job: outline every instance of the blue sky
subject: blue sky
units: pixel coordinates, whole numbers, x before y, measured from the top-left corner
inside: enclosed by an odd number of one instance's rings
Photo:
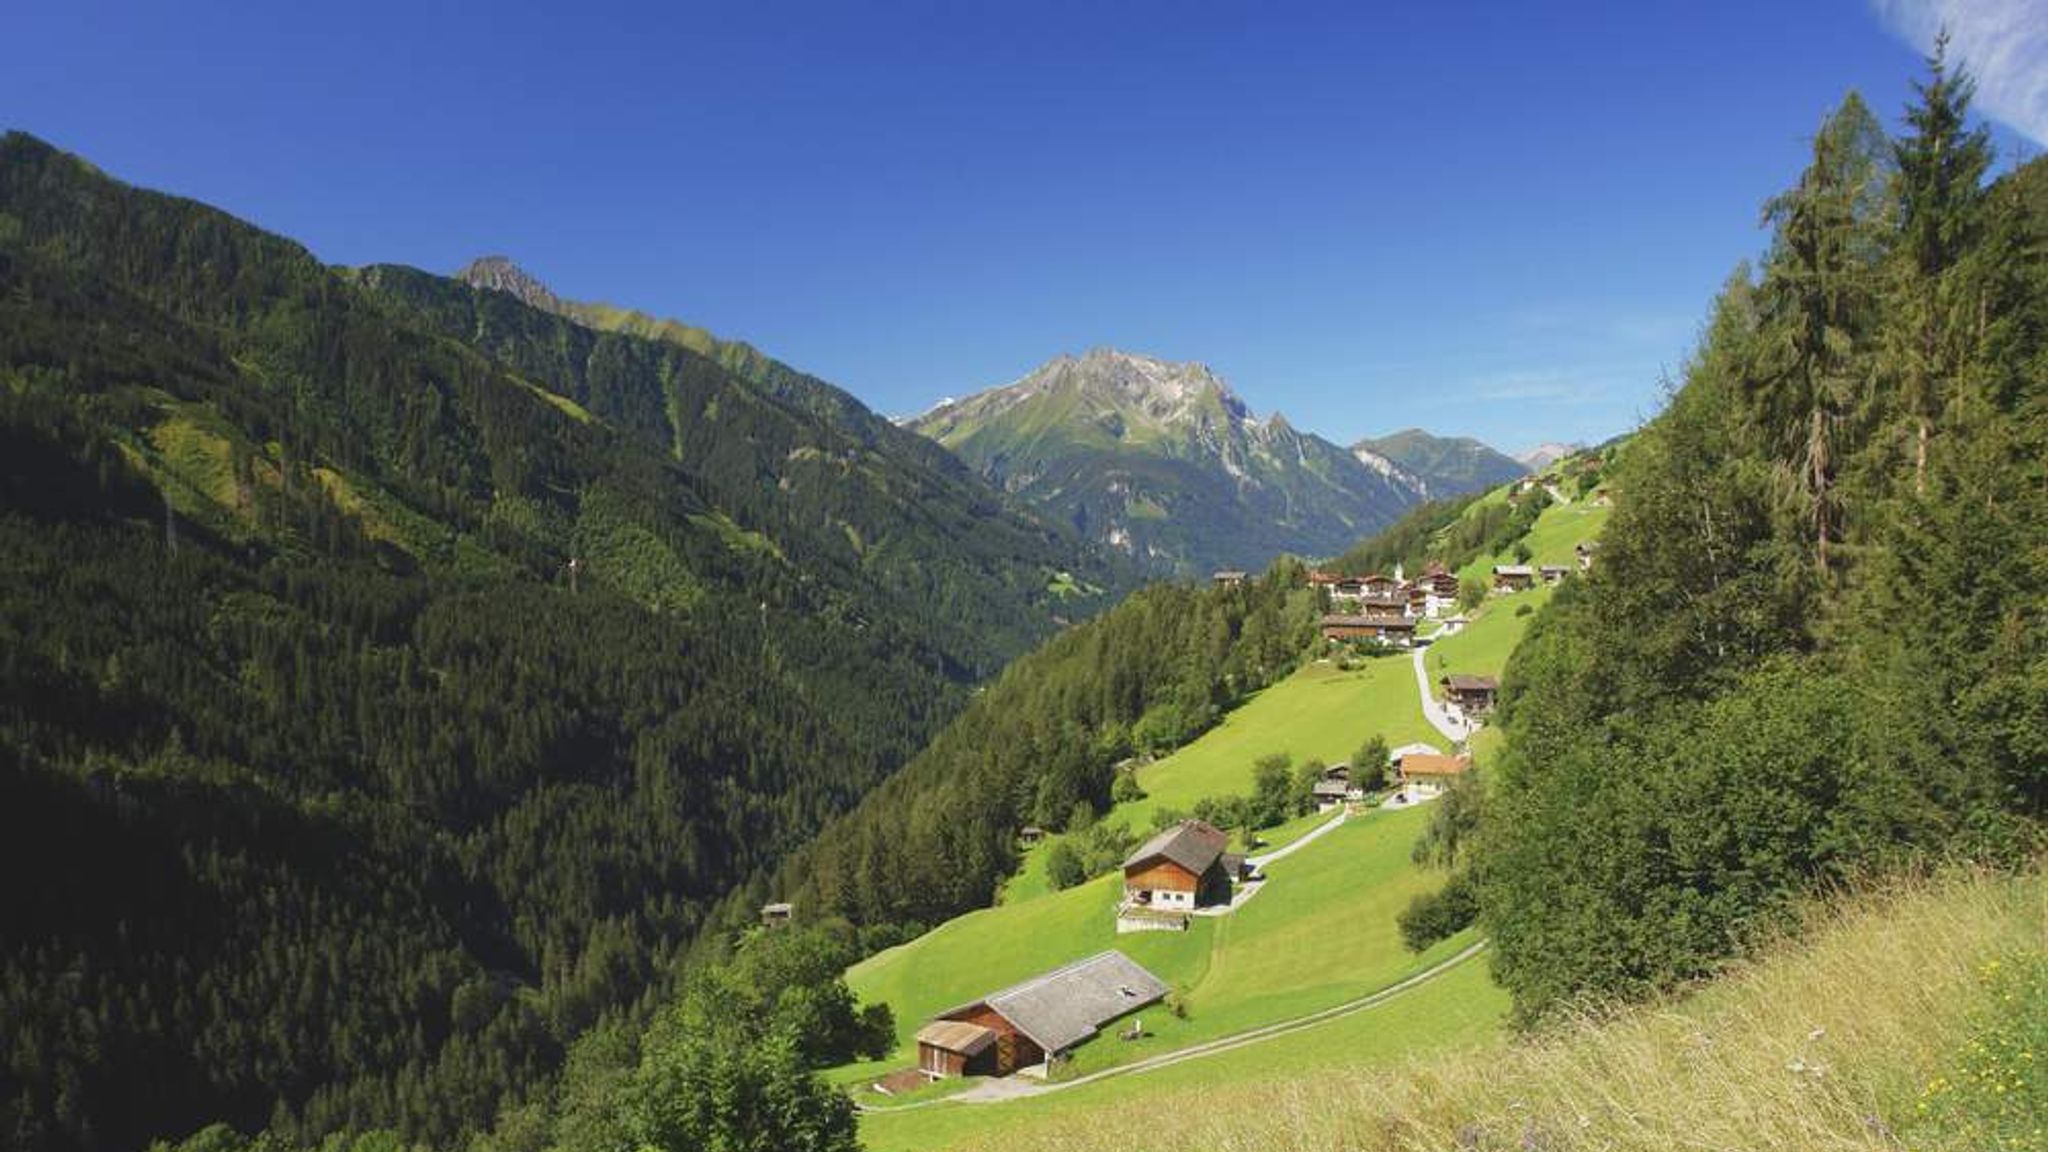
[[[1520,449],[1543,439],[1601,439],[1655,411],[1661,371],[1677,369],[1713,292],[1738,259],[1759,251],[1758,205],[1792,179],[1820,116],[1853,86],[1894,122],[1920,66],[1914,40],[1945,17],[1993,64],[2001,150],[2028,154],[2048,130],[2043,46],[2048,0],[1649,4],[921,3],[584,5],[65,3],[16,5],[0,85],[0,124],[32,131],[128,180],[205,200],[300,240],[331,263],[402,262],[444,272],[481,253],[506,252],[567,296],[632,305],[746,339],[896,415],[1021,375],[1049,356],[1104,344],[1212,365],[1254,406],[1343,442],[1413,424]]]

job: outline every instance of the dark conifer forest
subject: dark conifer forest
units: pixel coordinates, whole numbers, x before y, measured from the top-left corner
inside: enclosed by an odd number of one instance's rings
[[[642,1011],[704,928],[746,917],[776,862],[911,756],[965,702],[969,688],[1068,620],[1100,610],[1125,578],[1064,533],[1017,512],[944,453],[815,381],[786,372],[767,390],[672,344],[580,328],[502,296],[404,269],[332,270],[288,242],[197,204],[128,187],[24,134],[0,141],[0,868],[0,1143],[27,1149],[130,1149],[216,1121],[305,1141],[339,1129],[387,1128],[438,1146],[455,1146],[543,1088],[572,1039],[605,1015]]]

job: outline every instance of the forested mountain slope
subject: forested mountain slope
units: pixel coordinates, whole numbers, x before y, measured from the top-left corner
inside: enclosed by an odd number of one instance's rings
[[[1064,633],[1009,668],[904,769],[827,828],[786,867],[779,883],[813,916],[844,916],[870,931],[872,942],[900,939],[989,902],[1017,862],[1017,830],[1029,824],[1058,831],[1108,808],[1115,764],[1135,754],[1176,748],[1212,726],[1230,707],[1294,669],[1314,636],[1315,605],[1298,562],[1284,561],[1241,586],[1213,588],[1159,584],[1136,593],[1110,612]]]
[[[1539,1018],[1580,995],[1638,995],[1708,974],[1745,948],[1805,888],[1944,855],[2011,864],[2039,851],[2048,785],[2048,552],[2048,412],[2043,406],[2048,367],[2048,162],[2038,159],[1987,185],[1988,143],[1964,118],[1968,89],[1938,65],[1894,140],[1853,94],[1827,119],[1797,184],[1768,205],[1774,240],[1762,268],[1732,276],[1667,411],[1634,438],[1608,478],[1618,501],[1590,577],[1563,587],[1508,666],[1502,704],[1507,747],[1472,860],[1501,978],[1524,1019]]]
[[[0,912],[0,1131],[11,1148],[126,1149],[218,1119],[289,1136],[382,1126],[447,1147],[536,1100],[568,1041],[604,1012],[632,1007],[731,893],[911,756],[963,702],[970,684],[1121,586],[1071,535],[1030,520],[965,470],[835,393],[796,403],[673,343],[591,331],[503,295],[398,269],[336,272],[293,244],[198,204],[125,186],[28,136],[0,139]]]
[[[1353,445],[1353,452],[1364,458],[1375,456],[1390,462],[1422,482],[1425,498],[1438,499],[1485,490],[1506,483],[1530,472],[1531,468],[1475,439],[1464,437],[1439,437],[1416,427],[1378,437],[1368,438]]]

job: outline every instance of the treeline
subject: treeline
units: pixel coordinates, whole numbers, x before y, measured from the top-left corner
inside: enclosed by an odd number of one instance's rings
[[[1315,636],[1314,602],[1299,562],[1283,558],[1262,576],[1230,589],[1154,585],[1012,665],[919,755],[797,855],[782,873],[781,886],[807,915],[842,916],[863,927],[871,944],[890,943],[989,902],[1018,861],[1018,831],[1028,824],[1055,831],[1086,824],[1108,807],[1119,761],[1176,747],[1211,727],[1231,706],[1295,668]]]
[[[1510,500],[1486,502],[1484,493],[1421,505],[1381,532],[1364,540],[1326,566],[1333,571],[1345,574],[1391,573],[1399,564],[1411,578],[1422,573],[1434,562],[1453,572],[1481,556],[1509,553],[1524,539],[1544,509],[1554,503],[1547,492],[1539,488]]]
[[[200,205],[123,186],[33,138],[0,138],[0,925],[0,1144],[30,1150],[127,1150],[216,1121],[297,1144],[371,1128],[442,1148],[543,1110],[564,1050],[597,1021],[640,1021],[696,939],[733,926],[784,855],[912,756],[966,702],[973,680],[1058,627],[1054,574],[1116,590],[1121,577],[954,466],[815,397],[792,404],[667,345],[569,331],[501,296],[448,286],[445,302],[500,319],[489,341],[322,266],[301,248]]]
[[[1987,185],[1991,148],[1965,117],[1971,86],[1937,56],[1899,137],[1891,139],[1853,93],[1823,123],[1798,183],[1767,206],[1774,237],[1760,272],[1732,276],[1668,409],[1636,438],[1612,477],[1621,496],[1591,577],[1563,587],[1510,662],[1500,711],[1507,738],[1480,829],[1460,853],[1495,945],[1495,970],[1527,1022],[1580,995],[1638,995],[1711,973],[1804,890],[1861,873],[1944,856],[2016,864],[2040,849],[2048,748],[2048,659],[2043,630],[2048,294],[2048,162],[2037,160]]]

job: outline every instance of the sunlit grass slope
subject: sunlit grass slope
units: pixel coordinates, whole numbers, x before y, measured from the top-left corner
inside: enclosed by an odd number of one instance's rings
[[[1064,1147],[1044,1133],[1068,1131],[1078,1124],[1127,1124],[1132,1116],[1150,1116],[1161,1097],[1181,1102],[1191,1093],[1282,1077],[1302,1081],[1369,1076],[1412,1056],[1487,1044],[1500,1034],[1507,996],[1491,982],[1482,958],[1472,960],[1386,1004],[1270,1040],[1138,1074],[1106,1079],[1031,1099],[995,1104],[953,1104],[898,1113],[871,1113],[861,1117],[861,1138],[869,1152],[920,1152],[964,1145],[1052,1148]],[[1096,1146],[1115,1146],[1103,1133]]]
[[[2046,886],[2035,875],[2022,879],[1963,876],[1909,883],[1813,913],[1802,942],[1785,944],[1687,999],[1578,1020],[1537,1041],[1490,1045],[1384,1068],[1366,1051],[1349,1071],[1307,1077],[1281,1060],[1240,1077],[1203,1067],[1183,1086],[1144,1082],[1143,1123],[1134,1123],[1123,1099],[1026,1102],[1038,1112],[1027,1129],[998,1112],[916,1146],[989,1148],[1031,1146],[1094,1151],[1236,1150],[1595,1149],[1660,1152],[1671,1149],[1852,1150],[2041,1148],[2041,1122],[2048,1109],[2040,1064],[2048,1047]],[[877,1149],[895,1133],[876,1124]],[[1410,1009],[1429,1005],[1422,991]]]
[[[1312,664],[1257,695],[1192,744],[1137,771],[1147,799],[1115,808],[1113,816],[1129,820],[1134,827],[1148,827],[1152,812],[1161,807],[1185,810],[1202,798],[1250,793],[1255,761],[1271,753],[1286,753],[1299,765],[1312,758],[1331,763],[1348,760],[1369,735],[1380,733],[1393,745],[1429,739],[1433,731],[1422,714],[1409,659],[1404,655],[1377,658],[1362,669],[1345,673],[1328,664]]]
[[[910,1056],[910,1038],[925,1019],[938,1011],[1107,948],[1118,947],[1183,994],[1188,1012],[1184,1020],[1157,1009],[1145,1014],[1147,1037],[1137,1042],[1096,1041],[1077,1050],[1071,1071],[1077,1074],[1328,1007],[1369,993],[1459,950],[1471,941],[1462,935],[1416,957],[1401,946],[1394,918],[1411,897],[1440,883],[1441,876],[1414,867],[1408,854],[1427,817],[1425,809],[1373,812],[1355,819],[1268,867],[1266,889],[1229,917],[1198,917],[1188,932],[1115,935],[1113,918],[1122,878],[1117,872],[1060,893],[970,913],[904,945],[879,953],[848,970],[848,984],[864,1002],[887,1002],[897,1016],[900,1062]]]

